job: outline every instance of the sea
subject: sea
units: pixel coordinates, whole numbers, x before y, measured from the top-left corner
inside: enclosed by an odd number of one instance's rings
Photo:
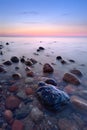
[[[77,96],[79,100],[79,101],[77,101],[76,109],[75,110],[76,111],[74,114],[74,109],[71,114],[71,121],[73,117],[73,119],[77,120],[78,124],[77,125],[79,126],[81,121],[83,126],[81,126],[81,130],[87,130],[84,128],[87,128],[87,93],[87,37],[0,37],[0,45],[2,45],[4,46],[3,50],[0,50],[1,51],[3,52],[3,55],[0,55],[0,64],[1,66],[3,62],[7,60],[10,60],[12,56],[16,56],[20,59],[21,57],[25,57],[27,59],[33,58],[34,59],[37,61],[37,65],[36,63],[32,68],[32,69],[37,76],[36,77],[38,81],[40,78],[41,77],[49,77],[54,78],[57,82],[58,80],[59,89],[61,89],[67,92],[69,92],[70,97],[73,96]],[[81,83],[79,86],[71,85],[67,88],[65,90],[66,85],[62,81],[64,73],[70,73],[70,69],[71,71],[73,69],[77,69],[81,71],[82,75],[82,77],[78,77]],[[6,78],[10,76],[16,71],[17,71],[25,78],[26,78],[26,74],[24,69],[25,67],[25,65],[21,63],[17,63],[9,67],[10,66],[5,66],[6,69],[8,73],[4,74],[0,74],[0,80],[4,80]],[[47,63],[51,64],[54,69],[54,74],[49,76],[50,75],[47,75],[43,74],[43,66],[46,62]],[[57,56],[61,56],[64,61],[66,61],[66,64],[62,64],[58,59],[57,61]],[[45,49],[41,51],[37,51],[39,47],[43,47]],[[63,115],[59,114],[63,117],[64,114],[66,115],[71,113],[67,112],[64,112]],[[20,68],[19,70],[15,70],[15,67],[19,67]],[[74,60],[76,62],[70,62],[70,60]],[[5,45],[8,41],[9,45]],[[80,108],[81,110],[78,109]],[[83,104],[82,102],[83,100]]]

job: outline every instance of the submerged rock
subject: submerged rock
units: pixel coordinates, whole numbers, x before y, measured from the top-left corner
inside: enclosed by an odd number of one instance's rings
[[[38,88],[36,92],[38,97],[42,103],[42,104],[46,105],[44,106],[50,109],[50,110],[59,111],[63,109],[64,107],[64,105],[65,107],[67,103],[68,105],[70,98],[69,97],[65,92],[58,89],[54,86],[53,85],[49,85],[46,84],[42,86],[41,84],[41,87]],[[40,87],[40,84],[39,85]]]
[[[73,75],[68,73],[65,73],[63,79],[65,81],[75,85],[79,85],[80,83],[79,79]]]
[[[25,64],[28,66],[32,66],[34,64],[30,61],[32,60],[29,60],[25,61]]]
[[[69,59],[69,62],[74,63],[75,63],[75,60]]]
[[[52,73],[54,70],[52,66],[50,64],[46,63],[47,64],[44,64],[43,68],[43,72],[46,73]]]
[[[13,79],[18,80],[22,78],[20,77],[22,77],[20,73],[16,73],[12,74]]]
[[[70,70],[70,72],[78,76],[82,76],[82,72],[81,74],[80,70],[74,69],[72,70]]]

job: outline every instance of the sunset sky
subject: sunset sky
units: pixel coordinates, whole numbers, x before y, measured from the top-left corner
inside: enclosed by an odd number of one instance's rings
[[[0,36],[87,36],[87,0],[0,0]]]

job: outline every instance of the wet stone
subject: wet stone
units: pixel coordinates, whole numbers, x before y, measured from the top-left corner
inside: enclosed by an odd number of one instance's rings
[[[12,125],[12,130],[24,130],[24,125],[21,121],[17,120],[14,120],[14,123]]]
[[[27,96],[25,92],[21,90],[22,91],[20,91],[16,94],[20,99],[25,100],[27,99]]]
[[[8,110],[5,110],[4,115],[5,118],[7,122],[9,122],[13,119],[13,115],[12,111]]]
[[[47,78],[49,79],[45,80],[45,83],[50,84],[56,86],[57,86],[57,84],[56,80],[55,80],[51,78]]]
[[[18,86],[11,86],[7,89],[11,92],[16,92],[18,90]]]
[[[75,63],[75,60],[69,59],[69,62],[74,63]]]
[[[53,68],[50,64],[46,63],[47,64],[44,64],[43,68],[43,72],[46,73],[53,73],[54,69]]]
[[[4,68],[0,66],[0,73],[5,71],[5,69]]]
[[[7,61],[3,62],[4,65],[8,65],[8,66],[12,65],[11,61]]]
[[[18,80],[22,78],[20,77],[22,77],[20,73],[16,73],[12,74],[13,79]]]
[[[79,129],[75,122],[73,122],[65,118],[61,119],[59,119],[58,124],[58,125],[60,129],[61,130],[79,130]]]
[[[19,107],[20,101],[18,97],[14,96],[8,96],[6,99],[5,104],[6,108],[12,110],[13,110]]]
[[[58,60],[62,60],[62,57],[61,56],[57,56],[56,59]]]
[[[35,82],[34,81],[34,79],[30,77],[29,77],[25,79],[25,83],[28,84]]]
[[[44,86],[38,88],[36,92],[38,97],[40,100],[43,105],[44,103],[44,106],[51,110],[58,111],[63,110],[61,109],[65,109],[64,108],[69,102],[70,98],[69,97],[65,92],[58,89],[54,86],[53,85],[49,85],[45,84]]]
[[[13,56],[12,58],[11,56],[11,61],[14,63],[18,63],[19,62],[19,58],[15,56]]]
[[[82,72],[81,74],[80,70],[74,69],[72,70],[70,70],[70,72],[78,76],[82,76]]]
[[[34,65],[33,64],[30,60],[26,60],[28,61],[25,61],[25,65],[30,66]]]
[[[41,121],[43,118],[43,112],[38,109],[38,107],[34,107],[31,111],[30,115],[32,120],[37,123],[39,122],[37,121]]]
[[[69,73],[65,73],[63,77],[63,80],[67,82],[75,85],[79,85],[80,83],[79,79],[73,75]]]
[[[28,71],[26,75],[28,76],[26,77],[34,77],[34,73],[32,71]]]

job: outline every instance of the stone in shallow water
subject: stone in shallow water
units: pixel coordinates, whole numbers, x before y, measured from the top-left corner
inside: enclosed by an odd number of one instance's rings
[[[75,85],[79,85],[80,83],[79,79],[73,75],[69,73],[65,73],[63,79],[65,81]]]
[[[49,85],[45,84],[45,85],[38,88],[37,91],[36,90],[37,95],[42,103],[42,104],[46,105],[44,106],[50,109],[50,110],[59,111],[63,109],[64,107],[64,105],[65,107],[67,103],[68,104],[70,99],[68,95],[64,92],[58,89],[54,86],[53,85]]]

